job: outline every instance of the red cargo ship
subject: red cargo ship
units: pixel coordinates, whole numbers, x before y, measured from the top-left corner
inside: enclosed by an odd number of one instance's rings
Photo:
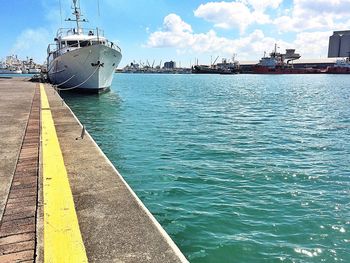
[[[259,62],[259,63],[253,66],[253,73],[258,74],[315,74],[326,73],[327,69],[305,68],[294,68],[293,61],[298,59],[301,57],[299,54],[295,53],[295,49],[286,49],[286,54],[282,54],[277,52],[277,46],[276,44],[273,52],[271,52],[269,57],[264,56]]]

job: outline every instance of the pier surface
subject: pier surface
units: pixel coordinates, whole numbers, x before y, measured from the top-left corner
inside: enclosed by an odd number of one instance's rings
[[[69,108],[63,102],[60,96],[48,85],[43,86],[20,79],[0,79],[0,262],[70,262],[68,250],[62,248],[62,241],[74,252],[78,246],[81,254],[79,262],[95,262],[187,262],[185,257],[155,219],[145,207],[93,140],[87,132],[81,139],[82,126]],[[39,135],[43,142],[39,144]],[[58,160],[62,156],[61,166]],[[69,226],[63,222],[72,222]],[[65,239],[67,235],[72,241]],[[39,122],[39,111],[41,117]]]
[[[40,132],[40,100],[39,93],[34,84],[23,85],[21,81],[16,80],[12,81],[0,79],[0,172],[0,262],[4,263],[9,262],[34,262],[35,258],[36,226],[36,221],[38,189],[38,180]]]

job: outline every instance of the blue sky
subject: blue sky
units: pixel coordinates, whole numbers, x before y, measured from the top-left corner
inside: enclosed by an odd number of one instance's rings
[[[104,29],[107,37],[111,40],[118,43],[122,49],[123,57],[121,67],[133,61],[148,61],[152,64],[155,59],[155,65],[168,60],[174,60],[184,66],[188,66],[198,58],[200,63],[209,63],[212,57],[229,58],[236,54],[238,60],[257,60],[262,56],[264,51],[271,51],[276,41],[282,52],[284,48],[294,48],[305,58],[327,57],[328,38],[334,30],[350,29],[350,0],[247,0],[225,1],[179,0],[99,0],[100,16],[98,16],[98,0],[81,0],[82,11],[89,20],[85,27],[100,27]],[[59,27],[70,27],[69,23],[65,22],[61,23],[59,2],[61,2],[63,19],[70,16],[70,0],[22,0],[14,1],[0,0],[3,37],[0,43],[0,59],[10,54],[18,54],[19,58],[32,57],[38,62],[45,61],[47,44],[52,41]]]

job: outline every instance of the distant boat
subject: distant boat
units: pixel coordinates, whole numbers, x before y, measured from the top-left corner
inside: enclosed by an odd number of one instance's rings
[[[76,23],[76,28],[70,29],[66,29],[62,28],[58,30],[55,40],[55,44],[49,45],[47,62],[48,68],[48,77],[51,83],[62,89],[78,89],[84,91],[97,93],[107,89],[111,86],[115,70],[122,58],[121,49],[116,45],[105,38],[102,30],[98,29],[84,29],[80,27],[80,22],[88,22],[84,19],[81,19],[80,5],[78,0],[73,0],[74,10],[75,19],[67,19]]]
[[[41,69],[37,68],[29,68],[28,70],[28,74],[36,74],[41,73]]]
[[[240,72],[240,66],[238,62],[233,57],[232,62],[227,62],[227,60],[223,59],[222,63],[215,64],[215,63],[217,59],[215,61],[211,66],[205,65],[197,65],[193,67],[192,72],[194,74],[236,74]]]
[[[334,66],[329,66],[327,69],[327,73],[332,74],[350,74],[350,58],[348,57],[349,58],[340,59],[336,60],[336,62]]]
[[[212,67],[205,65],[197,65],[193,67],[192,73],[195,74],[235,74],[239,73],[239,70],[234,68],[222,68]]]
[[[28,59],[28,57],[26,61],[23,61],[23,65],[22,70],[23,74],[37,74],[41,73],[41,66],[35,63],[32,58]]]
[[[14,68],[0,68],[0,74],[22,74],[22,70]]]
[[[17,56],[8,56],[4,62],[0,62],[0,74],[22,74],[22,71],[19,66],[20,65],[20,61],[18,60]]]
[[[275,44],[274,52],[271,52],[269,57],[263,56],[259,62],[259,63],[253,66],[253,73],[258,74],[309,74],[326,73],[326,69],[306,68],[294,68],[293,61],[298,59],[301,57],[299,54],[295,53],[295,49],[287,49],[286,54],[282,54],[277,52],[277,44]]]

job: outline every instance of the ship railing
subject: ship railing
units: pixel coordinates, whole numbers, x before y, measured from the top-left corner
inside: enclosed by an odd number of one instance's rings
[[[49,44],[47,50],[48,56],[52,55],[55,57],[54,58],[66,52],[79,48],[101,44],[113,49],[114,49],[121,53],[121,49],[119,46],[112,42],[107,40],[108,39],[101,39],[97,37],[95,38],[91,38],[88,40],[84,40],[68,41],[66,42],[67,44],[63,46],[59,44]],[[75,42],[71,44],[67,43],[70,42]]]
[[[57,32],[57,38],[74,35],[79,35],[79,34],[83,35],[87,35],[94,36],[104,37],[104,30],[97,28],[79,28],[79,32],[76,28],[59,28]]]

